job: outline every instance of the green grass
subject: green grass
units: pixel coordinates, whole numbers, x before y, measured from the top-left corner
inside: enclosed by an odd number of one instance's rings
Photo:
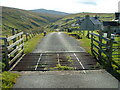
[[[79,17],[82,18],[86,16],[86,15],[90,15],[88,16],[93,17],[97,15],[99,17],[99,21],[100,19],[102,23],[102,21],[112,21],[113,20],[115,16],[114,13],[91,13],[83,12],[85,13],[80,13],[72,14],[68,15],[63,18],[59,20],[54,23],[56,25],[60,25],[61,26],[60,29],[62,27],[65,31],[68,29],[65,30],[66,27],[69,28],[73,29],[71,30],[80,29],[80,26],[75,27],[77,26],[74,27],[70,25],[77,22],[79,22],[77,18],[75,17]]]
[[[74,61],[72,60],[68,60],[68,62],[72,63]]]
[[[90,42],[91,44],[91,39],[89,39],[86,37],[85,37],[87,32],[85,32],[85,36],[82,35],[82,39],[79,39],[80,43],[81,46],[85,48],[86,51],[92,55],[91,51],[91,47]],[[119,68],[114,64],[112,64],[113,69],[118,73],[120,74],[120,70],[116,70]],[[114,58],[111,60],[115,61],[119,66],[120,64],[119,65],[120,61],[120,60],[115,60]],[[107,67],[107,65],[103,65],[101,66],[97,65],[96,67],[100,67],[105,68]],[[70,33],[67,34],[76,34],[80,35],[79,32],[72,32]],[[120,40],[120,37],[116,37],[115,40],[118,41]],[[119,51],[117,52],[113,52],[113,54],[119,54],[120,52]],[[112,45],[114,46],[119,46],[120,44],[120,43],[116,44],[118,45],[114,44]],[[98,49],[95,48],[95,52],[96,50],[98,53]],[[106,57],[106,55],[102,53],[103,56]],[[105,43],[107,42],[103,40],[103,43]],[[96,44],[98,47],[98,44],[97,43],[93,43]],[[94,38],[97,40],[98,40],[98,38]],[[117,73],[114,73],[115,77],[116,75],[115,74]],[[111,72],[112,73],[115,71]],[[96,33],[95,31],[94,33]],[[113,57],[115,57],[114,55]],[[118,56],[117,55],[117,57],[118,57]]]
[[[3,82],[0,82],[1,89],[2,88],[12,88],[16,81],[16,79],[21,75],[14,73],[5,71],[1,73],[0,74],[0,80]],[[30,38],[27,42],[26,41],[24,46],[25,50],[25,53],[29,53],[33,51],[38,43],[40,42],[40,40],[43,36],[44,35],[41,34],[37,35],[31,39]],[[3,66],[2,65],[2,63],[0,63],[0,66]],[[1,67],[0,67],[0,68],[3,68]]]
[[[54,15],[42,13],[37,13],[25,10],[14,8],[6,7],[0,7],[1,8],[2,8],[2,34],[5,35],[9,35],[7,34],[11,35],[11,29],[14,28],[19,30],[17,31],[20,31],[29,32],[39,28],[40,30],[43,26],[44,27],[49,24],[63,17],[62,15],[56,15],[52,14]]]
[[[56,64],[56,67],[45,68],[45,70],[49,69],[50,71],[61,70],[59,71],[68,70],[74,70],[74,67],[65,66],[59,65],[61,64]]]
[[[3,86],[0,88],[12,88],[16,81],[16,80],[20,75],[15,73],[9,72],[5,72],[7,71],[0,73],[0,81],[2,80],[2,82],[0,82],[0,84],[1,85]]]
[[[24,48],[25,48],[24,52],[26,53],[24,54],[31,53],[32,52],[40,41],[40,40],[43,36],[44,35],[40,34],[38,35],[37,35],[31,39],[30,39],[26,42],[25,43]]]
[[[97,63],[94,67],[94,69],[104,69],[104,66],[100,65],[101,64],[97,62]]]
[[[66,56],[66,58],[70,64],[71,65],[73,65],[73,61],[71,57],[70,56]]]
[[[90,53],[91,51],[91,44],[90,46],[91,40],[85,37],[82,37],[82,39],[80,39],[80,45],[85,48],[86,51]]]
[[[70,56],[66,56],[67,59],[70,60],[71,60],[71,57]]]
[[[74,68],[72,67],[67,66],[63,66],[59,64],[57,64],[56,67],[50,68],[52,70],[56,70],[54,69],[61,70],[74,70]]]
[[[74,68],[72,67],[67,66],[63,66],[59,64],[56,65],[58,70],[74,70]]]
[[[71,32],[66,34],[77,34],[83,37],[81,38],[83,39],[78,39],[80,42],[80,46],[84,47],[85,50],[90,53],[91,51],[90,47],[91,49],[90,41],[91,43],[91,39],[89,39],[86,37],[87,33],[87,31],[84,32],[84,36],[77,31],[74,32]]]

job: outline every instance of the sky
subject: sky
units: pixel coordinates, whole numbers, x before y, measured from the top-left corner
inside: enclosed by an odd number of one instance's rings
[[[120,0],[0,0],[0,6],[4,6],[17,8],[26,10],[41,9],[53,10],[65,12],[70,13],[74,13],[87,12],[102,13],[113,13],[118,11],[118,3]]]

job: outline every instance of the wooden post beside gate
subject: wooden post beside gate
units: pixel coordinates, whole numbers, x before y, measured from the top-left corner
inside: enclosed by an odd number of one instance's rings
[[[111,34],[110,27],[108,27],[108,31],[109,29],[107,36],[107,38],[102,36],[102,31],[103,30],[99,31],[99,35],[94,33],[90,33],[91,35],[91,51],[95,58],[102,64],[106,65],[107,63],[107,68],[108,70],[112,70],[112,50],[113,40],[111,38]],[[98,38],[98,40],[94,38],[94,37]],[[103,41],[103,40],[106,42],[105,44]]]
[[[102,31],[100,29],[99,34],[99,51],[98,49],[99,56],[98,56],[100,61],[102,61],[102,57],[101,53],[102,47],[101,42],[102,44]]]
[[[17,60],[17,58],[18,60],[20,56],[21,57],[24,53],[24,45],[23,36],[23,32],[17,33],[15,33],[15,29],[13,29],[13,34],[15,35],[5,38],[0,38],[0,40],[4,40],[2,41],[4,42],[2,46],[3,46],[3,50],[2,51],[4,55],[2,59],[5,64],[5,70],[9,70],[12,64],[14,64]],[[13,41],[13,42],[10,41],[14,40]]]
[[[107,50],[108,56],[107,54],[108,62],[108,70],[111,70],[112,68],[112,50],[113,40],[111,36],[112,33],[111,26],[108,26],[107,29],[107,38],[109,38],[109,41],[107,41],[107,47],[108,45]]]
[[[5,50],[4,54],[5,52],[4,57],[4,61],[3,61],[5,64],[5,70],[8,70],[9,68],[9,67],[8,54],[8,50],[7,46],[8,48],[7,38],[3,38],[4,42],[4,52]]]
[[[92,55],[94,55],[93,50],[93,34],[91,34],[91,51]],[[94,31],[90,32],[93,33],[93,32]]]

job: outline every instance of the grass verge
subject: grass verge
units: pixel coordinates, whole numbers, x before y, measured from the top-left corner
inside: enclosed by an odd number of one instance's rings
[[[85,35],[82,35],[81,33],[82,39],[77,39],[80,41],[80,45],[85,48],[85,49],[88,53],[92,55],[91,51],[91,47],[90,42],[91,44],[91,39],[89,39],[86,37],[86,33],[85,31]],[[120,80],[119,74],[120,76],[120,71],[116,65],[114,64],[112,64],[113,70],[109,71],[109,72],[119,80]],[[98,67],[105,68],[105,69],[109,66],[105,65],[102,65],[101,67],[98,63],[98,66],[97,64],[95,68]],[[113,61],[115,61],[118,65],[120,61],[120,60],[115,60],[114,56],[111,57],[113,57]],[[70,34],[73,33],[71,34],[76,34],[80,35],[79,32],[70,32],[72,33],[68,33],[66,34]],[[114,43],[113,42],[113,46],[117,46],[117,48],[120,44],[118,42],[117,45]],[[114,52],[111,54],[119,54],[120,52],[119,51],[118,52]],[[118,40],[115,41],[119,41],[120,39],[119,37],[114,38]],[[106,43],[104,40],[103,43]],[[96,45],[98,44],[94,42]],[[97,49],[94,50],[99,51]],[[95,39],[98,40],[98,38]],[[102,54],[103,56],[105,55],[103,54]],[[94,33],[96,33],[95,31]],[[119,56],[118,55],[118,57],[119,57]]]
[[[0,82],[1,88],[4,90],[6,88],[12,88],[16,81],[16,79],[21,75],[14,73],[5,71],[5,72],[0,73],[0,81],[3,81],[1,82]]]
[[[44,35],[41,34],[37,35],[31,39],[24,43],[26,44],[24,45],[25,51],[24,49],[25,54],[30,53],[32,52],[40,41],[43,36]]]
[[[84,48],[87,52],[91,54],[91,48],[90,50],[91,47],[90,42],[91,44],[91,40],[86,37],[87,33],[87,31],[84,32],[84,35],[80,34],[80,32],[78,31],[73,32],[66,33],[65,31],[65,33],[70,35],[71,34],[76,34],[80,36],[81,38],[82,36],[82,39],[78,39],[80,42],[80,44],[83,48],[84,46]]]
[[[0,82],[1,80],[0,84],[0,88],[4,89],[3,90],[7,88],[12,88],[16,81],[16,79],[21,75],[14,73],[5,71],[1,73],[0,74]],[[25,50],[24,49],[25,54],[32,52],[35,48],[36,46],[40,41],[40,40],[43,36],[44,35],[40,34],[38,35],[37,35],[31,39],[30,39],[26,42],[25,43],[24,48]]]
[[[83,38],[79,40],[80,42],[80,44],[83,48],[84,46],[84,48],[87,52],[91,54],[91,47],[90,42],[91,44],[91,40],[85,37],[81,37]]]

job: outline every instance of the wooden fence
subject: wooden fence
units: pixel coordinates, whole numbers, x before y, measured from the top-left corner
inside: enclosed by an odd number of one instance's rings
[[[5,63],[5,70],[6,70],[10,69],[11,65],[13,65],[18,58],[23,55],[24,51],[24,46],[23,48],[24,45],[23,32],[18,33],[16,34],[13,32],[14,35],[6,38],[0,38],[2,41],[3,39],[2,43],[3,41],[2,46],[2,52],[3,56],[2,54],[3,58],[2,56],[3,63]]]
[[[109,31],[107,33],[107,37],[104,37],[102,31],[99,32],[99,34],[91,33],[90,32],[91,36],[91,51],[92,53],[99,62],[107,67],[108,70],[113,69],[113,65],[118,68],[115,69],[120,70],[120,64],[118,63],[119,61],[120,63],[120,46],[119,42],[120,42],[119,40],[116,41],[115,35],[114,37],[110,35],[113,35],[111,34],[112,32],[109,27]],[[118,39],[119,37],[120,39],[120,35],[116,35]],[[116,62],[117,61],[118,59],[118,62]]]
[[[24,41],[27,41],[32,38],[38,34],[42,33],[44,31],[40,30],[42,31],[38,30],[36,30],[29,32],[25,32],[24,35]]]
[[[12,29],[12,36],[8,36],[10,37],[6,36],[5,38],[0,38],[0,39],[2,43],[0,49],[1,47],[2,55],[2,62],[5,63],[5,70],[9,70],[12,65],[24,54],[24,42],[25,42],[32,38],[38,34],[40,33],[42,33],[37,30],[36,31],[23,33],[24,32],[15,33],[18,32],[14,29]]]

